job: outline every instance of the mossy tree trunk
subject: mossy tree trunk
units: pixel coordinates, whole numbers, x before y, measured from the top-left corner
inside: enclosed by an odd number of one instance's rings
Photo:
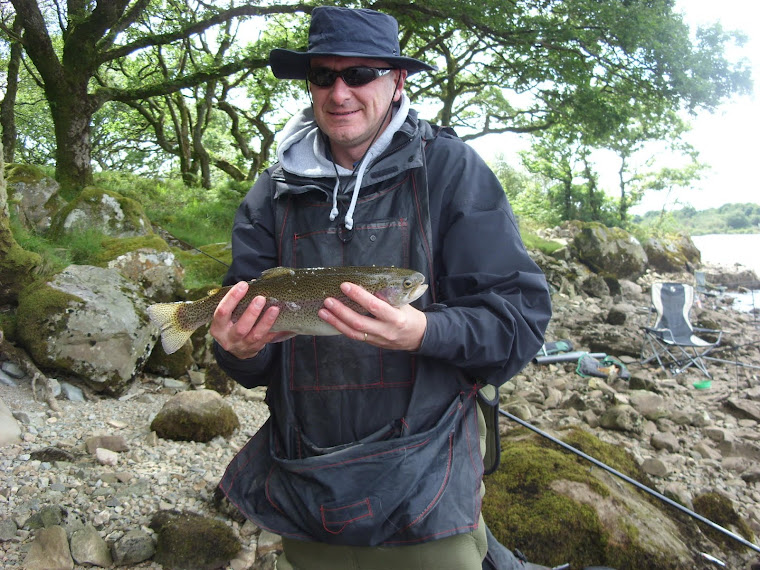
[[[0,143],[0,304],[15,304],[19,291],[32,281],[34,269],[40,265],[41,261],[40,257],[35,253],[26,251],[19,246],[11,232],[9,215],[7,203],[7,191],[5,182],[3,152]]]

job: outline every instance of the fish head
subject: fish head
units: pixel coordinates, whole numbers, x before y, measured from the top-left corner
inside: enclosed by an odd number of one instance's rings
[[[386,281],[381,288],[375,291],[375,295],[389,303],[390,305],[398,307],[413,302],[422,296],[429,286],[424,283],[425,277],[419,272],[407,270],[399,270],[398,272],[389,274]]]

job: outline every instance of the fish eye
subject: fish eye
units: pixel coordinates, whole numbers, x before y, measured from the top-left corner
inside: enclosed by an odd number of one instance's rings
[[[407,289],[413,286],[413,281],[410,279],[406,279],[403,284],[404,288],[408,288]]]

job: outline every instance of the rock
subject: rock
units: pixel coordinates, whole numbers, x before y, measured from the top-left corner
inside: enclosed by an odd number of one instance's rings
[[[649,265],[656,270],[662,272],[681,272],[697,266],[701,260],[701,255],[699,251],[688,236],[682,235],[678,240],[672,241],[668,241],[661,238],[652,237],[645,240],[642,245],[647,255]]]
[[[0,363],[0,369],[6,374],[12,378],[18,380],[24,378],[25,374],[23,370],[17,365],[12,362],[7,361]]]
[[[213,390],[222,395],[227,395],[232,393],[237,384],[233,379],[226,374],[216,362],[206,365],[205,382],[206,388]]]
[[[124,277],[138,284],[143,288],[145,295],[155,302],[170,302],[175,300],[183,294],[182,284],[184,277],[184,270],[164,242],[166,250],[162,251],[152,248],[144,247],[120,255],[108,263],[108,267],[118,270]]]
[[[24,561],[24,570],[73,570],[74,562],[72,558],[66,533],[63,527],[57,525],[39,530]]]
[[[643,428],[643,423],[642,416],[632,407],[628,405],[618,405],[610,408],[600,417],[600,426],[606,429],[616,430],[636,433],[640,433]]]
[[[648,391],[638,390],[631,392],[630,397],[631,404],[636,411],[649,420],[655,421],[668,416],[669,412],[665,399],[661,396]]]
[[[662,478],[667,476],[669,472],[667,465],[661,460],[657,458],[648,458],[643,462],[641,466],[644,472],[648,474],[653,476]]]
[[[218,436],[228,437],[241,425],[234,411],[223,399],[218,393],[211,390],[205,389],[180,393],[168,400],[151,423],[151,429],[163,438],[177,440],[206,442]]]
[[[105,435],[87,437],[85,443],[88,453],[94,455],[99,448],[106,449],[117,453],[129,451],[129,448],[124,437],[123,436]]]
[[[4,372],[5,371],[0,370],[0,384],[4,384],[4,385],[12,387],[16,387],[18,386],[16,382],[11,376]]]
[[[47,283],[31,286],[20,299],[18,310],[19,338],[38,366],[73,375],[97,391],[120,395],[139,371],[154,345],[157,331],[148,321],[145,312],[148,302],[137,286],[126,280],[115,271],[91,266],[70,266]]]
[[[33,451],[30,455],[30,459],[45,462],[51,462],[55,461],[68,462],[75,462],[75,456],[67,450],[55,447],[45,447],[45,448]]]
[[[741,474],[741,478],[748,484],[753,484],[760,483],[760,467],[756,466],[753,466]]]
[[[653,447],[658,450],[665,450],[673,453],[679,450],[680,445],[678,440],[672,433],[658,433],[653,435],[650,441]]]
[[[67,202],[59,195],[60,185],[52,178],[44,175],[42,171],[33,166],[27,165],[15,165],[8,168],[8,194],[13,198],[11,202],[19,220],[25,227],[37,233],[44,233],[51,227],[52,217]]]
[[[581,223],[580,230],[572,242],[572,247],[579,259],[596,273],[613,275],[619,279],[635,279],[643,274],[647,265],[647,256],[643,248],[636,238],[621,228],[608,228],[598,223]]]
[[[592,297],[603,299],[609,297],[610,291],[606,281],[599,275],[592,274],[587,276],[580,281],[580,287],[583,292]]]
[[[188,512],[160,511],[153,517],[150,526],[157,534],[156,552],[154,560],[168,570],[215,570],[235,557],[242,547],[233,534],[229,526],[218,520]]]
[[[101,538],[96,529],[89,524],[82,529],[74,531],[71,536],[70,543],[71,554],[73,559],[77,564],[90,565],[106,568],[111,566],[113,562],[108,546],[105,541]]]
[[[268,531],[264,530],[258,535],[257,548],[257,556],[262,557],[271,552],[282,552],[282,541],[281,537]]]
[[[38,512],[29,517],[29,518],[24,524],[24,528],[35,529],[48,528],[60,525],[64,522],[64,513],[60,506],[47,505],[42,507]]]
[[[760,402],[747,401],[734,398],[730,398],[726,403],[726,410],[740,418],[748,418],[756,421],[760,421]]]
[[[96,459],[99,464],[103,465],[114,466],[118,464],[118,454],[110,450],[102,448],[97,448],[95,454]]]
[[[66,399],[75,402],[85,402],[84,392],[78,387],[71,384],[67,382],[61,382],[60,384],[61,392]]]
[[[16,523],[11,519],[7,519],[3,518],[5,519],[0,519],[0,542],[4,542],[12,540],[16,538],[16,534],[18,530]]]
[[[111,551],[113,562],[116,566],[129,566],[138,564],[152,558],[155,552],[155,546],[153,540],[149,534],[141,530],[130,530],[122,537],[113,543]]]
[[[114,192],[90,186],[81,191],[74,200],[56,213],[52,220],[51,231],[57,234],[68,234],[95,229],[108,236],[119,237],[131,237],[142,236],[152,233],[151,224],[141,204],[131,199]]]
[[[0,398],[0,447],[10,444],[20,443],[21,439],[21,428],[11,412],[4,402]]]
[[[635,309],[632,305],[619,303],[610,308],[606,318],[606,323],[610,325],[620,326],[626,323],[628,315],[634,313]]]

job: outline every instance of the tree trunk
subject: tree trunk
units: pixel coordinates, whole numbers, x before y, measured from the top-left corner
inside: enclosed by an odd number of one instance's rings
[[[627,222],[628,200],[626,189],[626,183],[624,178],[626,166],[626,157],[623,155],[620,168],[618,172],[619,180],[620,198],[618,211],[620,220],[624,224]]]
[[[6,91],[5,96],[0,104],[0,125],[2,129],[2,143],[5,162],[12,163],[14,161],[17,132],[15,120],[15,105],[18,88],[19,72],[23,49],[19,41],[11,41],[11,43],[7,73]],[[16,18],[13,24],[13,31],[15,35],[20,35],[22,27],[20,19]]]
[[[48,92],[47,96],[50,103],[55,127],[56,147],[56,180],[60,183],[64,196],[71,191],[77,191],[93,183],[91,156],[92,151],[91,136],[91,123],[96,107],[87,93],[85,84],[82,89],[58,90],[54,93]]]

